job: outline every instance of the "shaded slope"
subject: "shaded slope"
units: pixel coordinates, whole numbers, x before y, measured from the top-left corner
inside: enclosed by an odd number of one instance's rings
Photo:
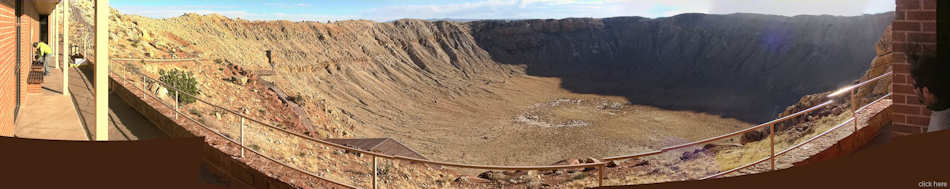
[[[752,122],[768,121],[801,96],[835,88],[860,75],[874,56],[874,44],[892,18],[893,12],[855,17],[816,16],[789,17],[749,14],[714,15],[698,14],[684,14],[666,18],[651,19],[638,17],[623,17],[599,19],[579,19],[506,21],[472,21],[473,33],[481,46],[491,53],[493,59],[501,63],[527,65],[527,74],[563,78],[562,87],[575,92],[624,96],[633,103],[713,113]]]

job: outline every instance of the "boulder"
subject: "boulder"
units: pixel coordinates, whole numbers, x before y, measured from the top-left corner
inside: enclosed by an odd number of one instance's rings
[[[241,75],[233,75],[231,79],[234,83],[240,85],[244,85],[248,83],[248,77]]]
[[[551,165],[577,165],[582,163],[583,161],[579,159],[565,159],[567,160],[562,160],[555,163]],[[572,173],[582,170],[580,169],[566,169],[562,170],[555,170],[544,173],[547,175],[554,174],[560,174],[564,172],[571,173]]]
[[[649,165],[649,161],[645,160],[637,160],[638,162],[634,164],[634,167],[640,166],[644,166]]]
[[[687,151],[683,152],[680,158],[680,160],[684,161],[698,158],[704,151],[704,149],[697,149],[693,151]]]
[[[622,162],[619,160],[611,160],[613,161],[608,161],[606,165],[606,167],[611,168],[618,167]]]
[[[584,163],[589,163],[587,164],[594,163],[600,163],[601,161],[599,159],[591,157],[589,157],[584,160]]]
[[[454,182],[461,183],[467,183],[465,184],[472,183],[486,183],[491,181],[482,178],[469,176],[458,176],[454,181]]]
[[[565,159],[567,160],[563,160],[556,162],[553,164],[551,165],[574,165],[579,164],[582,162],[578,159]]]
[[[168,90],[164,87],[162,87],[158,86],[155,92],[156,97],[160,98],[164,98],[168,97]]]
[[[484,172],[479,174],[478,177],[478,178],[487,179],[485,180],[495,181],[504,180],[508,178],[505,174],[499,171],[486,171]]]
[[[584,160],[584,163],[590,164],[595,163],[600,163],[602,162],[598,159],[591,157],[589,157]],[[583,171],[592,171],[598,169],[595,167],[586,167],[588,168],[584,168]]]

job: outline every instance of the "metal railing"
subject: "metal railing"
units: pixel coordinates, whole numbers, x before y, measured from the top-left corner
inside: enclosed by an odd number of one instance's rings
[[[110,58],[111,60],[124,61],[137,61],[158,62],[179,62],[194,61],[198,61],[202,59],[198,58],[130,58],[118,58],[112,57],[114,58]]]
[[[857,131],[857,112],[866,108],[871,105],[889,97],[890,93],[879,98],[864,107],[858,108],[854,90],[887,76],[891,76],[893,72],[888,72],[860,83],[840,89],[828,96],[829,98],[851,91],[851,104],[853,117],[828,130],[778,153],[775,153],[775,124],[815,111],[833,104],[834,100],[829,100],[825,102],[783,117],[752,127],[726,134],[697,141],[667,147],[657,150],[633,154],[602,158],[596,163],[585,163],[569,165],[533,166],[513,166],[479,165],[446,162],[420,159],[396,155],[391,155],[349,147],[289,131],[251,117],[242,113],[217,105],[194,95],[182,92],[176,87],[165,83],[139,72],[134,73],[142,78],[141,90],[145,98],[160,99],[148,92],[146,83],[151,81],[175,92],[175,104],[170,105],[159,100],[158,101],[174,110],[174,119],[179,121],[179,115],[223,138],[232,143],[240,146],[240,155],[243,159],[245,151],[249,151],[264,158],[303,173],[334,183],[350,187],[352,186],[321,177],[311,172],[294,167],[277,160],[249,147],[245,144],[245,119],[275,130],[313,142],[340,149],[366,154],[372,157],[372,188],[378,188],[378,176],[377,159],[382,158],[434,165],[461,168],[496,170],[554,170],[563,169],[594,168],[598,169],[598,186],[603,186],[605,175],[606,162],[611,161],[651,156],[674,150],[702,144],[742,134],[769,126],[769,133],[770,153],[768,157],[722,172],[704,177],[699,179],[714,178],[756,165],[765,161],[771,161],[771,170],[775,170],[775,158],[812,141],[852,122],[854,123],[854,129],[852,134]],[[180,95],[187,96],[215,108],[240,117],[241,126],[239,140],[235,141],[227,136],[197,120],[182,113],[179,109]],[[123,60],[114,58],[112,60]]]
[[[245,119],[272,129],[304,139],[324,145],[330,146],[341,149],[366,154],[371,156],[373,160],[373,173],[378,172],[376,165],[379,157],[395,160],[402,160],[416,163],[463,168],[499,170],[549,170],[566,169],[589,168],[595,168],[599,169],[601,173],[599,177],[603,178],[603,171],[606,166],[606,162],[576,164],[572,165],[530,166],[510,166],[478,165],[455,163],[437,161],[421,159],[396,155],[391,155],[349,147],[314,138],[283,129],[251,117],[244,114],[212,103],[206,100],[190,94],[182,92],[175,86],[170,85],[140,73],[133,73],[142,77],[143,81],[153,82],[159,84],[168,89],[175,92],[175,97],[176,101],[173,106],[163,102],[157,97],[151,94],[147,89],[146,82],[142,82],[141,88],[133,84],[148,97],[156,99],[173,110],[175,121],[179,120],[179,114],[192,122],[241,147],[241,157],[244,157],[244,152],[249,151],[285,166],[287,166],[303,173],[339,184],[346,185],[320,177],[313,173],[290,166],[285,163],[276,160],[250,148],[244,142],[244,135]],[[208,105],[240,117],[241,123],[241,133],[238,141],[234,141],[220,132],[191,117],[185,115],[179,109],[179,100],[181,95],[188,96]],[[377,174],[373,174],[373,188],[376,188],[377,178]]]

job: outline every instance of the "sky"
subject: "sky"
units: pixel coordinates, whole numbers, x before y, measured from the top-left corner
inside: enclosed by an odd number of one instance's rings
[[[432,19],[450,18],[455,19],[515,19],[589,17],[598,18],[622,16],[665,17],[686,13],[729,14],[734,13],[754,13],[790,16],[801,15],[824,15],[852,16],[893,11],[895,7],[895,0],[315,0],[297,1],[275,0],[114,0],[109,4],[123,13],[139,15],[156,18],[165,18],[179,16],[185,13],[215,14],[251,20],[264,20],[319,21],[361,19],[380,21],[389,21],[403,18]]]

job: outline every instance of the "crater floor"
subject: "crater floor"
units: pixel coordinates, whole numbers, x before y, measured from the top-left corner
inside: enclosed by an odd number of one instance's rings
[[[378,128],[380,136],[394,137],[428,157],[435,160],[481,164],[510,165],[543,165],[570,158],[601,157],[640,152],[718,135],[748,127],[753,125],[738,120],[702,113],[665,110],[653,107],[631,104],[623,97],[573,93],[559,87],[559,78],[547,78],[521,75],[512,77],[505,82],[476,85],[471,86],[486,92],[466,95],[454,98],[430,102],[411,113],[416,119],[398,127],[388,128]]]

